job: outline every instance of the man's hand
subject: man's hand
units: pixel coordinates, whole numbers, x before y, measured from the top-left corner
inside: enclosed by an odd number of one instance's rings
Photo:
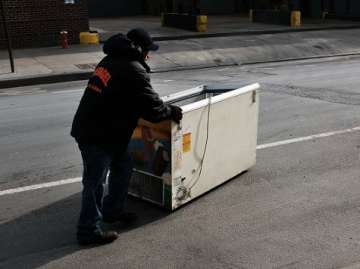
[[[183,117],[182,110],[180,107],[172,105],[170,105],[171,111],[171,119],[178,124],[179,124]]]

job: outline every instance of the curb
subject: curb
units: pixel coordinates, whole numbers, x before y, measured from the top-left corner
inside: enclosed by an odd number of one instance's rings
[[[93,72],[76,72],[76,73],[54,74],[50,75],[32,76],[22,78],[3,80],[0,81],[0,89],[19,87],[26,86],[41,84],[49,84],[54,83],[74,81],[81,80],[85,80],[89,79],[89,78]]]
[[[237,32],[225,32],[219,33],[197,34],[193,34],[174,36],[165,36],[153,37],[153,41],[171,41],[191,39],[200,39],[205,38],[224,37],[239,36],[256,35],[275,34],[288,33],[292,33],[317,31],[336,30],[343,30],[360,29],[360,25],[347,25],[345,26],[335,26],[323,27],[301,28],[282,29],[274,30],[253,30]],[[100,43],[103,43],[107,40],[100,40]]]
[[[2,80],[0,82],[0,89],[4,89],[27,86],[43,84],[48,84],[66,82],[75,81],[88,80],[94,72],[92,71],[84,71],[82,72],[78,72],[61,74],[61,73],[49,75],[32,76],[21,78]],[[153,68],[153,72],[152,70],[151,73],[163,73],[175,71],[196,70],[213,68],[220,67],[224,67],[235,66],[238,64],[215,64],[190,66],[167,68],[169,69],[164,69],[158,68],[160,69]]]
[[[15,79],[4,80],[0,81],[0,89],[4,89],[11,88],[27,86],[42,84],[47,84],[65,82],[75,81],[88,80],[93,73],[92,71],[84,71],[80,72],[61,74],[57,74],[41,76],[37,76]],[[352,53],[334,54],[326,55],[322,55],[305,57],[291,58],[287,58],[274,60],[264,61],[244,62],[240,64],[235,63],[227,64],[214,64],[204,65],[177,67],[172,68],[168,69],[156,69],[155,67],[151,73],[162,73],[178,71],[195,70],[215,68],[222,67],[241,66],[247,66],[259,64],[288,62],[308,60],[329,58],[342,57],[346,57],[359,56],[360,53],[356,52]]]

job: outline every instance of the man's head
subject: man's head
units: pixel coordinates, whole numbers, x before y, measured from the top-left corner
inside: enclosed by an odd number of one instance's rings
[[[131,40],[134,44],[136,46],[140,47],[143,54],[145,60],[147,60],[149,55],[149,52],[158,50],[159,46],[153,42],[153,41],[149,33],[143,29],[139,28],[137,28],[130,30],[127,34],[127,38]]]

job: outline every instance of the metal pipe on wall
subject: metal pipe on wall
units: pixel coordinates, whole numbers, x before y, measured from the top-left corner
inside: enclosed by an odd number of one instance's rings
[[[9,57],[11,69],[11,72],[14,73],[15,71],[14,60],[13,56],[12,49],[11,41],[9,33],[6,19],[4,7],[3,0],[0,0],[0,4],[1,14],[4,31],[5,38],[7,42],[7,46]]]

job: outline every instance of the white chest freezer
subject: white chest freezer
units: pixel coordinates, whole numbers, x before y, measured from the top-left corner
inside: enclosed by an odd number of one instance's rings
[[[168,209],[173,210],[236,176],[254,166],[256,162],[257,133],[259,100],[257,92],[260,84],[253,84],[235,89],[210,89],[205,86],[201,86],[171,95],[163,98],[165,102],[180,106],[183,111],[183,118],[180,124],[169,121],[154,124],[141,120],[136,128],[129,146],[129,150],[134,162],[134,170],[129,190],[130,194],[155,203]]]

